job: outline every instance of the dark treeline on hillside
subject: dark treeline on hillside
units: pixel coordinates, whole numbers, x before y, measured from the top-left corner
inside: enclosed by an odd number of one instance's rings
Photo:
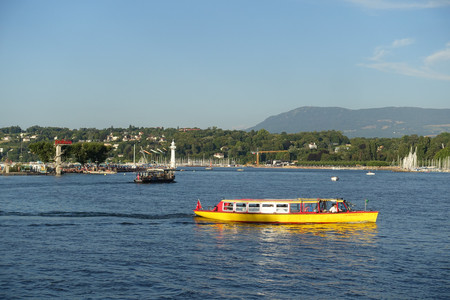
[[[176,143],[176,158],[211,159],[217,154],[222,155],[229,162],[239,164],[252,164],[256,161],[255,151],[266,151],[285,150],[285,152],[271,153],[261,153],[260,158],[261,162],[276,160],[289,161],[296,161],[300,164],[328,163],[338,165],[354,164],[364,162],[378,162],[378,165],[389,165],[408,155],[411,149],[417,149],[418,160],[428,160],[450,156],[449,148],[450,140],[450,133],[442,133],[434,137],[427,137],[411,135],[400,138],[348,138],[338,131],[307,132],[272,134],[263,129],[256,131],[223,130],[215,127],[206,129],[153,128],[135,127],[131,125],[127,128],[112,128],[100,129],[90,128],[70,129],[66,128],[34,126],[24,130],[17,126],[0,128],[0,155],[2,162],[7,158],[14,161],[35,161],[39,159],[38,155],[31,150],[36,142],[41,142],[40,147],[44,147],[43,143],[53,144],[54,139],[63,139],[73,141],[74,145],[78,143],[97,143],[106,144],[110,150],[107,156],[107,161],[112,163],[133,161],[134,146],[138,157],[141,149],[157,156],[169,156],[169,147],[172,140]],[[67,157],[67,160],[76,161],[76,157]],[[46,160],[51,160],[51,154]]]

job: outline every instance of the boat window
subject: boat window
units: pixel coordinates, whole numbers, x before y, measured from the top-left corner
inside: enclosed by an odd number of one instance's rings
[[[238,212],[245,212],[246,210],[246,203],[236,203],[236,206],[235,211]]]
[[[290,210],[292,213],[296,213],[301,211],[300,207],[301,209],[300,203],[291,203],[290,206]]]
[[[259,212],[260,210],[260,204],[258,203],[249,203],[248,212]]]
[[[317,206],[316,204],[312,203],[304,203],[303,206],[303,212],[314,212],[317,210],[315,210]]]
[[[321,212],[329,212],[329,210],[333,205],[334,203],[335,205],[335,202],[327,201],[320,201],[320,206]]]
[[[276,211],[275,204],[271,203],[266,203],[262,204],[261,212],[264,213],[274,213]]]
[[[226,211],[233,211],[233,203],[231,202],[224,202],[223,210]]]
[[[288,204],[276,204],[276,212],[279,213],[288,213],[289,211]]]
[[[345,207],[344,203],[340,202],[339,204],[338,202],[338,206],[339,212],[346,212],[347,210],[346,205]]]

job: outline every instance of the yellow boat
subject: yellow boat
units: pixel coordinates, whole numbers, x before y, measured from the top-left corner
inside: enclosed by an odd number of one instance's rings
[[[303,223],[349,223],[376,222],[378,211],[356,211],[352,210],[348,202],[342,199],[326,199],[298,198],[296,199],[245,199],[221,200],[213,209],[203,209],[199,199],[193,212],[198,216],[214,220],[257,223],[284,223],[288,224]]]

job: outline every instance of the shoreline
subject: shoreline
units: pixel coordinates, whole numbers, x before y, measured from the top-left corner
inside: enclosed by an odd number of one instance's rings
[[[366,166],[346,167],[326,166],[285,166],[287,167],[281,167],[281,168],[304,169],[308,169],[329,170],[337,170],[335,171],[342,170],[381,170],[388,171],[407,172],[410,170],[406,170],[399,167],[389,166],[376,166],[372,167]]]
[[[449,170],[411,170],[403,169],[399,167],[395,166],[383,166],[371,167],[365,166],[347,167],[325,166],[280,166],[276,167],[270,166],[265,166],[247,165],[246,168],[265,169],[288,169],[311,170],[330,170],[334,171],[347,170],[374,171],[384,171],[401,172],[428,173],[433,172],[449,173]],[[48,176],[46,175],[54,176],[57,174],[53,173],[48,173],[26,172],[20,171],[22,172],[0,172],[0,176]],[[78,172],[74,172],[70,168],[66,170],[63,169],[63,174],[82,174],[86,175],[86,173]],[[178,166],[178,168],[190,167],[197,168],[201,168],[204,166]],[[237,167],[216,166],[212,168],[235,168]],[[120,172],[120,171],[116,173],[127,173],[125,172]],[[127,172],[131,172],[128,169]]]

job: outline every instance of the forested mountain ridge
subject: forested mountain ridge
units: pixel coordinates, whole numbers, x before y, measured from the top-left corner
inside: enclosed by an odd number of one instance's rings
[[[268,117],[267,119],[248,130],[255,130],[264,129],[272,133],[291,133],[315,131],[337,130],[349,137],[364,137],[369,138],[376,137],[385,138],[400,137],[407,135],[431,136],[450,131],[450,109],[429,109],[413,107],[390,107],[353,110],[339,107],[299,107],[299,108],[280,114]]]

